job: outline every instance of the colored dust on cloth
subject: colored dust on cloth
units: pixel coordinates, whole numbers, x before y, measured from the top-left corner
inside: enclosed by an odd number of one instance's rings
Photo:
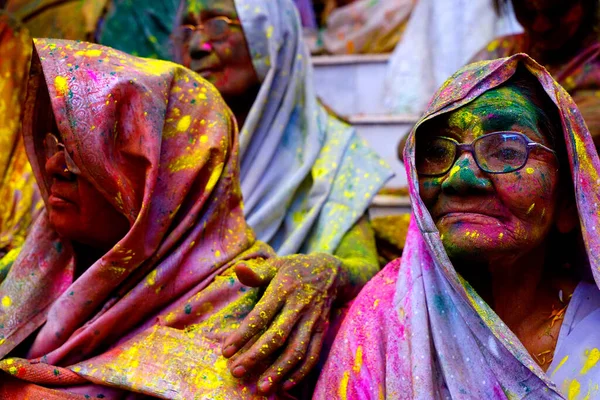
[[[333,253],[343,237],[365,212],[373,197],[391,176],[390,167],[357,135],[356,130],[329,113],[317,100],[313,83],[313,71],[309,53],[303,42],[297,11],[291,0],[236,0],[235,4],[249,46],[255,69],[262,84],[258,95],[240,132],[241,180],[247,219],[259,239],[271,244],[279,255],[320,252]]]
[[[230,267],[241,259],[256,263],[273,254],[272,250],[256,239],[244,219],[238,176],[238,148],[234,117],[214,87],[189,70],[169,62],[138,58],[98,45],[60,40],[38,39],[35,46],[28,87],[23,128],[24,142],[45,203],[52,180],[45,168],[44,134],[53,126],[52,113],[64,145],[81,174],[129,221],[129,232],[76,279],[74,244],[59,237],[49,224],[47,211],[41,214],[5,280],[0,285],[0,367],[6,375],[0,378],[0,398],[98,398],[111,399],[134,398],[131,391],[161,398],[191,399],[197,397],[223,399],[250,398],[254,388],[232,377],[221,354],[221,342],[233,332],[258,299],[258,290],[242,286]]]
[[[30,32],[32,37],[40,37],[63,38],[73,40],[92,40],[101,17],[109,0],[69,0],[65,1],[47,0],[8,0],[5,9],[24,24]]]
[[[472,64],[459,71],[442,86],[408,139],[405,156],[413,214],[402,258],[391,263],[367,285],[355,301],[338,335],[317,387],[315,398],[340,399],[373,398],[404,399],[465,398],[488,399],[586,399],[599,397],[598,384],[600,380],[598,333],[600,297],[600,236],[596,231],[600,225],[600,162],[590,135],[574,102],[564,89],[557,84],[546,70],[523,53],[510,58]],[[575,193],[581,233],[584,239],[587,258],[595,283],[580,283],[567,310],[553,360],[546,374],[538,365],[515,335],[473,289],[455,270],[444,247],[438,230],[419,193],[419,183],[415,163],[415,133],[424,122],[468,104],[487,91],[505,83],[518,68],[524,68],[538,80],[550,99],[558,107]],[[586,302],[593,305],[584,312]]]
[[[557,82],[563,86],[572,97],[584,118],[590,132],[598,149],[600,149],[600,41],[597,40],[584,48],[565,65],[551,66],[545,66]],[[492,41],[474,57],[473,61],[488,60],[510,56],[522,52],[528,53],[530,46],[527,34],[518,34],[502,37]]]
[[[326,52],[334,54],[350,54],[383,53],[392,52],[401,39],[409,17],[414,6],[416,0],[358,0],[336,9],[328,16],[327,25],[323,35],[323,41]]]
[[[20,131],[26,84],[26,73],[28,69],[32,50],[31,39],[26,29],[22,27],[8,15],[0,11],[0,91],[0,257],[0,282],[2,281],[25,239],[30,226],[43,205],[25,150]]]
[[[302,39],[302,29],[296,7],[292,0],[236,0],[235,4],[261,85],[260,91],[240,132],[241,178],[247,220],[259,239],[273,246],[279,255],[318,252],[333,253],[343,237],[365,212],[372,198],[391,176],[391,171],[385,162],[358,137],[354,129],[327,111],[318,101],[313,84],[313,71],[309,52]],[[141,24],[157,13],[152,3],[144,9],[126,7],[126,2],[116,2],[109,11],[99,34],[102,43],[124,51],[168,59],[173,58],[163,29],[176,19],[170,4],[160,9],[161,23]],[[120,40],[121,36],[111,32],[122,21],[134,21],[132,32],[126,37],[131,40]],[[198,0],[186,0],[189,9],[199,9]],[[150,41],[156,48],[147,46]]]

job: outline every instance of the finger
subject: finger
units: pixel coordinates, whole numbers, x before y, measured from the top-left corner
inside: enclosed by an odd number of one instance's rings
[[[278,263],[276,258],[272,260],[266,260],[246,261],[238,263],[234,268],[235,273],[242,284],[252,287],[259,287],[268,285],[270,281],[274,278],[278,270]]]
[[[284,351],[266,372],[262,375],[258,381],[258,390],[264,394],[270,393],[294,368],[300,364],[307,354],[313,331],[318,330],[323,306],[321,305],[312,312],[304,316],[294,328],[294,332],[290,336],[288,342]]]
[[[223,345],[222,355],[226,358],[229,358],[239,351],[246,343],[249,340],[260,332],[266,329],[269,324],[282,307],[285,300],[285,296],[279,296],[273,286],[270,285],[254,308],[244,319],[237,330],[226,339]]]
[[[290,307],[287,304],[275,319],[271,325],[260,337],[252,347],[242,354],[232,367],[232,374],[238,367],[242,367],[246,371],[255,370],[256,366],[270,357],[276,351],[284,345],[289,335],[300,317],[303,306],[299,307]],[[243,376],[239,376],[234,373],[233,375],[238,378]]]
[[[230,358],[227,363],[230,370],[233,376],[235,369],[235,375],[240,376],[249,376],[248,372],[252,372],[252,376],[253,375],[259,376],[253,371],[246,371],[242,366],[238,366],[238,360],[246,351],[252,347],[260,337],[259,333],[252,338],[235,354]]]
[[[294,387],[298,382],[302,381],[317,364],[318,362],[325,336],[329,326],[329,321],[325,318],[320,321],[319,326],[313,334],[306,356],[297,369],[289,377],[283,384],[283,390],[288,391]]]

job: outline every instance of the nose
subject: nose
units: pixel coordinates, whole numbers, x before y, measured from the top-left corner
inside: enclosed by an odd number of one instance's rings
[[[213,48],[212,44],[208,39],[208,38],[203,31],[199,30],[194,32],[190,40],[189,49],[190,57],[194,60],[198,60],[203,58],[209,55],[213,52]]]
[[[59,151],[56,153],[46,161],[45,166],[46,173],[53,178],[59,180],[68,181],[72,181],[75,179],[75,175],[68,170],[66,163],[65,157],[63,151]]]
[[[441,189],[445,194],[452,195],[459,195],[474,194],[486,192],[492,189],[492,185],[486,173],[481,170],[476,163],[471,153],[465,153],[458,158],[442,183]]]

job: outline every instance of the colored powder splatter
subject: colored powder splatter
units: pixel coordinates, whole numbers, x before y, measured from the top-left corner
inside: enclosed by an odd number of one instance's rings
[[[591,369],[600,361],[600,350],[597,349],[599,348],[593,348],[592,350],[588,351],[586,351],[586,354],[587,358],[582,369],[580,372],[581,376],[582,375],[586,374]]]

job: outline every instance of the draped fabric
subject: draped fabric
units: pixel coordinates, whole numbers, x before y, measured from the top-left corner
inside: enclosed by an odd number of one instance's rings
[[[582,114],[597,147],[600,149],[600,40],[595,40],[583,48],[564,65],[545,66],[555,79],[560,84],[569,92]],[[523,34],[504,36],[492,41],[475,56],[473,61],[478,61],[506,57],[522,52],[528,53],[531,46],[528,36]]]
[[[390,112],[421,115],[429,100],[439,86],[457,70],[463,66],[487,43],[501,35],[519,32],[520,28],[511,12],[507,14],[511,17],[498,18],[492,0],[419,0],[416,4],[403,35],[403,39],[398,45],[390,58],[386,80],[386,90],[385,103]]]
[[[99,21],[107,5],[109,0],[7,0],[5,8],[26,26],[30,32],[32,37],[41,37],[60,38],[74,40],[92,40]]]
[[[0,386],[0,398],[85,398],[135,398],[131,391],[164,398],[216,397],[231,398],[251,396],[251,388],[231,377],[221,354],[221,342],[232,332],[254,304],[259,292],[241,285],[230,267],[241,259],[257,262],[273,252],[256,239],[244,219],[238,176],[238,145],[234,118],[215,88],[189,70],[168,62],[137,58],[99,45],[59,40],[37,39],[28,86],[23,130],[25,145],[45,202],[52,179],[46,172],[42,140],[55,121],[67,150],[84,177],[129,221],[130,229],[126,235],[76,279],[74,271],[77,260],[71,241],[59,237],[50,226],[46,211],[38,218],[20,254],[0,287]]]
[[[31,56],[31,39],[26,29],[21,26],[9,15],[0,11],[0,81],[0,257],[0,282],[2,281],[26,236],[31,223],[39,213],[42,203],[20,134],[21,122],[26,83],[26,75]]]
[[[236,0],[235,4],[246,38],[257,74],[263,84],[240,133],[241,177],[246,216],[258,238],[271,244],[280,255],[298,253],[322,252],[333,253],[343,236],[365,212],[371,200],[392,174],[384,161],[370,149],[353,128],[329,113],[317,100],[313,84],[313,72],[310,56],[302,40],[300,20],[292,0]]]
[[[415,4],[415,0],[359,0],[335,9],[328,17],[323,39],[325,49],[330,53],[337,54],[378,53],[385,53],[393,51],[401,38],[408,19]]]
[[[415,136],[424,122],[465,105],[487,91],[507,81],[519,67],[524,67],[540,82],[549,98],[557,106],[562,124],[564,142],[557,144],[566,146],[581,229],[591,273],[596,283],[592,285],[594,296],[582,295],[586,284],[578,288],[574,297],[587,298],[590,304],[600,304],[600,235],[596,234],[600,223],[600,163],[590,135],[581,115],[568,93],[554,81],[548,72],[525,54],[518,54],[509,58],[471,64],[458,72],[444,84],[434,97],[426,112],[409,136],[404,158],[408,175],[413,214],[402,259],[391,263],[367,285],[355,301],[339,333],[319,382],[315,398],[343,398],[435,399],[460,398],[493,399],[520,399],[597,398],[600,368],[594,368],[599,360],[597,326],[578,331],[590,334],[584,339],[570,335],[570,327],[562,324],[560,336],[569,338],[568,343],[558,343],[556,351],[562,358],[556,359],[546,375],[518,339],[465,280],[457,274],[442,244],[439,233],[419,194],[418,178],[415,166]],[[569,321],[578,307],[575,303],[569,305],[565,322]],[[571,366],[562,372],[564,355],[570,355]],[[568,369],[574,374],[560,375]]]

